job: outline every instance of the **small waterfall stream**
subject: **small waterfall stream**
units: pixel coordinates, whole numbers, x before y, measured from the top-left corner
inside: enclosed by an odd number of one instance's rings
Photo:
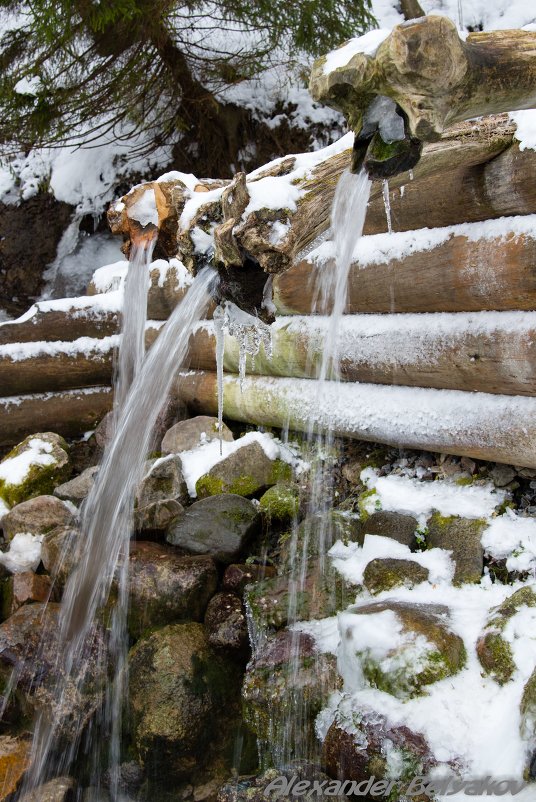
[[[198,274],[188,293],[187,299],[176,307],[133,381],[122,407],[117,410],[114,437],[107,448],[93,488],[82,509],[80,526],[84,540],[76,569],[71,574],[65,588],[60,619],[60,645],[57,661],[58,682],[52,716],[41,715],[37,720],[32,749],[32,762],[23,791],[34,789],[50,775],[65,773],[76,756],[80,744],[75,740],[62,750],[59,745],[62,712],[72,687],[81,690],[85,682],[89,651],[94,648],[94,626],[99,612],[106,603],[115,579],[118,599],[113,612],[107,659],[101,656],[113,681],[108,687],[104,723],[109,729],[98,738],[108,737],[110,742],[111,797],[117,799],[116,769],[118,764],[123,696],[126,678],[126,616],[128,604],[128,559],[136,488],[142,478],[153,428],[160,410],[168,395],[177,369],[184,364],[193,325],[206,313],[217,276],[213,270],[206,268]],[[149,257],[147,253],[141,253],[143,260]]]

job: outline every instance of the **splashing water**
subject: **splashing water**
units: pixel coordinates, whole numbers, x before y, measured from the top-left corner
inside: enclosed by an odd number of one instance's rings
[[[382,193],[383,197],[386,216],[387,221],[388,233],[391,234],[393,230],[392,227],[391,206],[388,180],[386,179],[382,181]]]
[[[239,346],[239,381],[241,392],[243,389],[243,385],[246,374],[247,356],[256,357],[262,344],[268,357],[272,356],[272,337],[270,328],[259,319],[242,310],[232,302],[227,301],[215,310],[213,317],[216,339],[216,354],[218,397],[218,430],[220,434],[220,455],[222,451],[222,442],[221,435],[223,424],[223,376],[224,366],[225,332],[237,339]]]
[[[121,712],[126,680],[126,619],[128,604],[128,570],[129,542],[133,526],[133,512],[136,489],[143,476],[146,457],[156,419],[169,393],[177,369],[185,363],[192,326],[206,314],[217,275],[207,267],[199,273],[189,290],[187,298],[176,307],[135,378],[122,408],[118,410],[114,436],[106,451],[94,485],[82,510],[80,528],[83,533],[83,546],[75,569],[70,575],[65,588],[60,617],[59,645],[56,668],[58,679],[51,714],[42,713],[38,716],[32,748],[31,765],[23,791],[35,789],[54,770],[59,774],[66,773],[79,748],[79,739],[75,739],[61,752],[59,748],[62,713],[73,687],[81,693],[86,677],[89,650],[96,648],[93,635],[97,614],[108,599],[113,582],[117,582],[118,598],[113,611],[107,658],[108,671],[115,676],[106,696],[106,708],[102,723],[110,734],[111,799],[117,800]]]
[[[122,319],[122,333],[121,342],[114,380],[115,387],[114,402],[116,413],[123,405],[130,387],[141,366],[145,352],[145,325],[147,317],[147,293],[149,281],[149,268],[157,238],[152,237],[133,244],[124,291]]]

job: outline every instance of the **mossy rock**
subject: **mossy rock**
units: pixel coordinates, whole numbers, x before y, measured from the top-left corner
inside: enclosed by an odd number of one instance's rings
[[[199,499],[223,493],[229,493],[246,497],[254,496],[280,482],[292,480],[292,469],[288,464],[280,460],[273,460],[268,457],[260,444],[255,441],[240,448],[218,463],[206,474],[199,479],[196,484],[196,492]]]
[[[479,660],[486,673],[492,677],[502,686],[512,678],[516,668],[510,643],[504,638],[502,633],[510,620],[524,607],[536,607],[536,595],[531,587],[524,587],[515,592],[497,607],[492,609],[482,634],[478,639],[476,649]]]
[[[484,564],[483,559],[484,554],[481,542],[482,535],[488,524],[486,520],[480,519],[469,519],[456,516],[445,517],[436,512],[431,517],[428,522],[427,541],[428,547],[450,550],[455,564],[455,570],[453,580],[453,585],[461,585],[467,583],[479,583],[482,577]]]
[[[341,629],[346,635],[343,645],[349,660],[356,660],[356,672],[361,671],[370,685],[401,699],[413,698],[423,693],[428,685],[454,675],[462,669],[466,662],[466,651],[462,639],[448,627],[448,608],[440,605],[425,605],[387,600],[351,608],[341,615]],[[401,627],[399,641],[389,645],[383,654],[376,647],[370,649],[358,634],[363,625],[359,620],[362,616],[373,615],[387,612],[394,613]],[[357,645],[353,639],[353,631],[357,632]],[[383,626],[385,622],[378,620],[378,626]]]
[[[68,445],[64,439],[55,433],[47,432],[29,436],[12,450],[0,463],[0,496],[10,507],[36,496],[52,494],[56,486],[66,481],[70,474],[71,468]]]
[[[283,534],[279,541],[279,557],[282,570],[290,570],[298,554],[300,559],[313,560],[319,559],[321,551],[325,554],[333,543],[340,540],[346,545],[352,541],[363,545],[364,535],[359,515],[345,510],[334,509],[327,512],[308,517],[292,530]]]
[[[386,558],[377,558],[369,562],[365,569],[363,577],[363,584],[373,595],[398,587],[412,587],[427,580],[429,576],[429,570],[412,560]]]
[[[411,515],[390,511],[380,511],[374,512],[367,517],[363,527],[366,534],[382,536],[390,538],[408,547],[413,548],[417,543],[419,525],[417,519]]]
[[[280,482],[267,490],[260,498],[260,508],[270,522],[287,523],[295,519],[299,513],[300,503],[298,488],[294,484]]]
[[[359,494],[357,505],[361,521],[365,523],[374,512],[381,510],[381,500],[375,489],[369,489]]]

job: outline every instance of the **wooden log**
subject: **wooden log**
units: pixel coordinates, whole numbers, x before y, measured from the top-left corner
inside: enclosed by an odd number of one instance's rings
[[[76,437],[93,428],[112,407],[112,393],[110,387],[96,387],[83,390],[72,390],[54,393],[33,394],[0,398],[0,446],[12,446],[30,434],[39,431],[53,431],[67,437]]]
[[[346,316],[340,321],[336,344],[341,360],[341,377],[344,381],[482,392],[498,394],[536,396],[536,313],[513,312],[448,315],[380,315]],[[272,355],[268,357],[263,347],[256,357],[247,356],[247,374],[304,378],[317,376],[329,327],[327,318],[278,319],[272,327]],[[189,365],[194,369],[215,370],[216,349],[215,336],[208,325],[197,328],[191,340]],[[224,369],[237,374],[239,367],[239,347],[235,338],[227,336],[225,342]]]
[[[443,232],[444,240],[429,250],[419,250],[418,237],[408,251],[413,235],[393,234],[389,240],[381,238],[385,251],[382,257],[380,246],[373,251],[369,261],[356,262],[351,266],[346,313],[466,312],[489,310],[536,310],[536,238],[528,233],[534,218],[524,220],[506,220],[487,228],[487,235],[478,237],[478,228],[464,227],[465,234],[447,230]],[[273,280],[273,297],[276,308],[282,314],[308,314],[313,310],[315,277],[318,271],[329,269],[329,264],[319,259],[319,263],[303,260]],[[370,242],[362,241],[363,252],[370,247]],[[428,232],[440,239],[442,232]]]
[[[364,384],[327,382],[322,389],[316,380],[255,377],[246,377],[242,393],[237,376],[227,375],[224,381],[224,414],[231,419],[254,424],[307,432],[310,418],[317,427],[331,426],[334,435],[403,447],[454,454],[527,467],[536,468],[536,398]],[[215,372],[190,371],[179,375],[176,384],[176,394],[195,413],[217,414],[217,384]]]
[[[0,346],[18,343],[72,341],[83,337],[100,338],[115,334],[119,326],[118,312],[100,308],[98,302],[89,305],[84,302],[89,299],[72,299],[72,305],[66,310],[54,308],[56,302],[41,302],[36,304],[25,314],[18,319],[0,324]]]
[[[472,33],[462,42],[454,23],[444,16],[429,15],[397,26],[380,44],[373,55],[357,52],[352,43],[316,60],[311,76],[310,90],[314,99],[343,111],[351,126],[358,134],[361,129],[364,113],[376,96],[386,96],[395,101],[405,114],[413,137],[426,141],[437,141],[448,126],[460,121],[498,112],[531,108],[536,105],[536,31],[504,30]]]

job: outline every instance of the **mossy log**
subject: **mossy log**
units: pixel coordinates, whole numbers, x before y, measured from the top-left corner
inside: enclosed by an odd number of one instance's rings
[[[484,115],[536,106],[536,31],[504,30],[471,33],[465,40],[461,39],[454,23],[445,16],[429,15],[398,25],[379,45],[374,54],[357,53],[351,43],[328,55],[320,57],[314,64],[309,88],[315,100],[342,110],[356,134],[361,131],[364,113],[376,96],[385,96],[395,101],[405,114],[412,135],[422,141],[437,141],[446,129],[457,122]]]
[[[346,313],[468,312],[491,310],[536,310],[536,238],[527,233],[509,233],[506,226],[504,236],[476,238],[454,233],[430,250],[411,250],[403,257],[351,265]],[[303,260],[273,280],[273,297],[276,308],[282,314],[309,314],[313,310],[315,273],[329,268],[325,263]]]
[[[317,427],[331,425],[334,435],[404,447],[467,456],[474,458],[536,468],[536,398],[353,383],[326,383],[323,388],[315,380],[256,377],[246,377],[242,393],[237,376],[227,375],[224,382],[224,412],[228,418],[252,424],[308,431],[310,416]],[[192,371],[178,376],[175,393],[196,413],[217,414],[217,380],[214,372]]]
[[[112,393],[110,387],[101,386],[84,390],[75,390],[16,396],[0,399],[0,446],[15,445],[30,433],[38,431],[53,431],[65,437],[76,437],[93,428],[112,407]]]
[[[536,312],[531,313],[431,316],[406,315],[388,316],[344,316],[337,331],[337,344],[341,358],[340,373],[343,381],[482,392],[499,394],[536,396]],[[256,357],[247,356],[247,373],[256,375],[307,378],[317,376],[328,327],[326,318],[296,318],[290,321],[280,319],[272,327],[272,356],[268,358],[263,347]],[[215,370],[216,343],[214,333],[207,327],[199,327],[191,340],[189,365],[195,369]],[[231,374],[239,371],[239,348],[235,338],[226,336],[224,367]]]

